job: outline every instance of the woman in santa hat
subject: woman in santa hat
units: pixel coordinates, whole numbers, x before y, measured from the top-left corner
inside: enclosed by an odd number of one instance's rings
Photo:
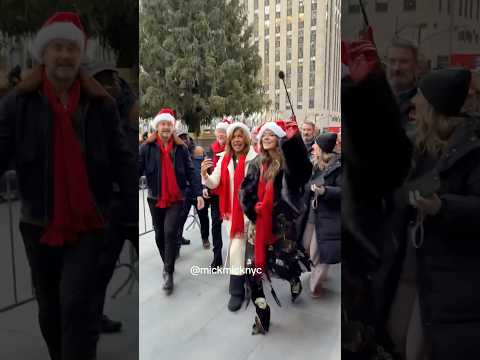
[[[299,295],[302,288],[300,280],[301,268],[299,262],[296,227],[295,221],[303,212],[302,203],[304,188],[310,177],[312,167],[307,155],[307,150],[299,133],[295,121],[290,121],[285,130],[275,122],[268,122],[264,124],[258,134],[259,144],[259,156],[252,162],[241,188],[240,197],[244,212],[253,225],[249,226],[247,252],[247,265],[261,270],[261,274],[249,275],[248,278],[251,291],[251,297],[256,309],[256,316],[252,334],[268,332],[270,321],[270,310],[264,295],[262,281],[264,273],[272,272],[279,277],[290,282],[293,302]],[[307,267],[309,262],[305,261]]]
[[[209,169],[213,167],[213,161],[209,159],[204,160],[201,167],[202,183],[210,189],[216,189],[219,196],[221,216],[226,222],[230,240],[227,258],[229,263],[230,271],[230,282],[229,291],[231,296],[228,305],[229,311],[237,311],[241,306],[245,296],[245,273],[244,269],[245,261],[245,249],[246,241],[245,234],[246,224],[248,220],[244,215],[240,203],[239,194],[240,186],[251,163],[257,155],[251,146],[250,131],[246,125],[238,122],[229,125],[227,129],[227,138],[225,152],[218,154],[220,157],[212,173],[208,174]]]

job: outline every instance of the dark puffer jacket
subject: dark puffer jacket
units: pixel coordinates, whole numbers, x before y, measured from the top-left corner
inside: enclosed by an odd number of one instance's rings
[[[323,263],[332,264],[339,263],[341,259],[341,200],[342,170],[341,163],[338,157],[334,157],[329,163],[325,170],[314,169],[312,176],[306,187],[306,197],[305,201],[308,207],[301,221],[302,227],[300,235],[301,240],[307,223],[314,195],[310,189],[312,184],[322,184],[327,189],[323,196],[317,196],[316,203],[316,208],[314,209],[316,237],[320,259]]]
[[[427,339],[432,351],[432,359],[438,360],[457,359],[480,359],[480,347],[478,343],[480,331],[480,291],[478,286],[480,275],[480,119],[468,118],[455,131],[447,151],[433,166],[420,168],[420,164],[426,164],[421,157],[414,162],[418,165],[414,170],[405,187],[411,187],[411,183],[439,184],[434,190],[442,200],[442,205],[438,215],[426,217],[424,224],[424,234],[423,243],[417,251],[417,273],[421,315]],[[406,234],[398,238],[403,242],[407,241]],[[403,229],[407,229],[407,223],[403,223]]]

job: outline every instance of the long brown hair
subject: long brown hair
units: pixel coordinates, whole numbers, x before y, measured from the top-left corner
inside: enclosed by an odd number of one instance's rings
[[[462,121],[462,119],[457,117],[449,117],[439,113],[429,104],[427,104],[424,111],[417,112],[416,117],[417,127],[415,143],[417,152],[420,154],[429,154],[435,156],[441,156],[447,148],[449,140],[455,129]]]
[[[280,152],[279,140],[277,136],[277,145],[272,155],[269,151],[267,151],[263,148],[262,139],[258,139],[260,152],[259,156],[260,164],[263,165],[265,164],[267,167],[266,172],[261,169],[262,177],[266,181],[274,179],[280,171],[283,166],[283,159]]]

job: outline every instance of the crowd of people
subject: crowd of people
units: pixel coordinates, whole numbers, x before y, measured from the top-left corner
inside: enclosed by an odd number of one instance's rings
[[[323,284],[327,277],[329,264],[340,263],[341,156],[340,137],[335,133],[319,134],[313,122],[305,121],[300,130],[294,117],[286,121],[267,122],[251,129],[243,123],[224,118],[215,125],[215,141],[205,149],[194,144],[185,125],[178,119],[174,110],[164,107],[151,122],[152,134],[140,137],[139,160],[139,176],[146,176],[149,205],[155,232],[155,238],[163,264],[164,290],[168,295],[173,293],[175,264],[181,246],[191,242],[183,238],[183,226],[192,206],[198,215],[203,249],[209,249],[210,217],[213,251],[212,268],[229,267],[229,293],[228,310],[238,311],[249,295],[256,309],[253,334],[269,332],[270,310],[264,295],[263,284],[274,276],[288,281],[291,289],[291,298],[293,302],[302,292],[301,273],[311,271],[310,289],[312,297],[321,297]],[[222,224],[226,229],[228,243],[225,260],[223,254]],[[260,272],[248,272],[248,268],[259,268]]]
[[[383,65],[372,41],[365,39],[343,45],[342,116],[344,165],[345,169],[342,209],[342,294],[343,317],[342,330],[342,352],[346,359],[399,359],[416,360],[471,359],[480,357],[480,349],[477,343],[480,327],[478,306],[480,298],[476,285],[480,267],[480,225],[480,122],[479,107],[480,79],[478,71],[456,68],[419,72],[419,50],[412,42],[396,39],[389,44]]]

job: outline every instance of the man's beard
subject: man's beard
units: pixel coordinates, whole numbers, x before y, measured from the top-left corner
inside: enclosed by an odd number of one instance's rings
[[[78,72],[78,68],[72,65],[61,65],[53,67],[51,72],[54,77],[58,80],[63,81],[72,81],[77,76]]]

